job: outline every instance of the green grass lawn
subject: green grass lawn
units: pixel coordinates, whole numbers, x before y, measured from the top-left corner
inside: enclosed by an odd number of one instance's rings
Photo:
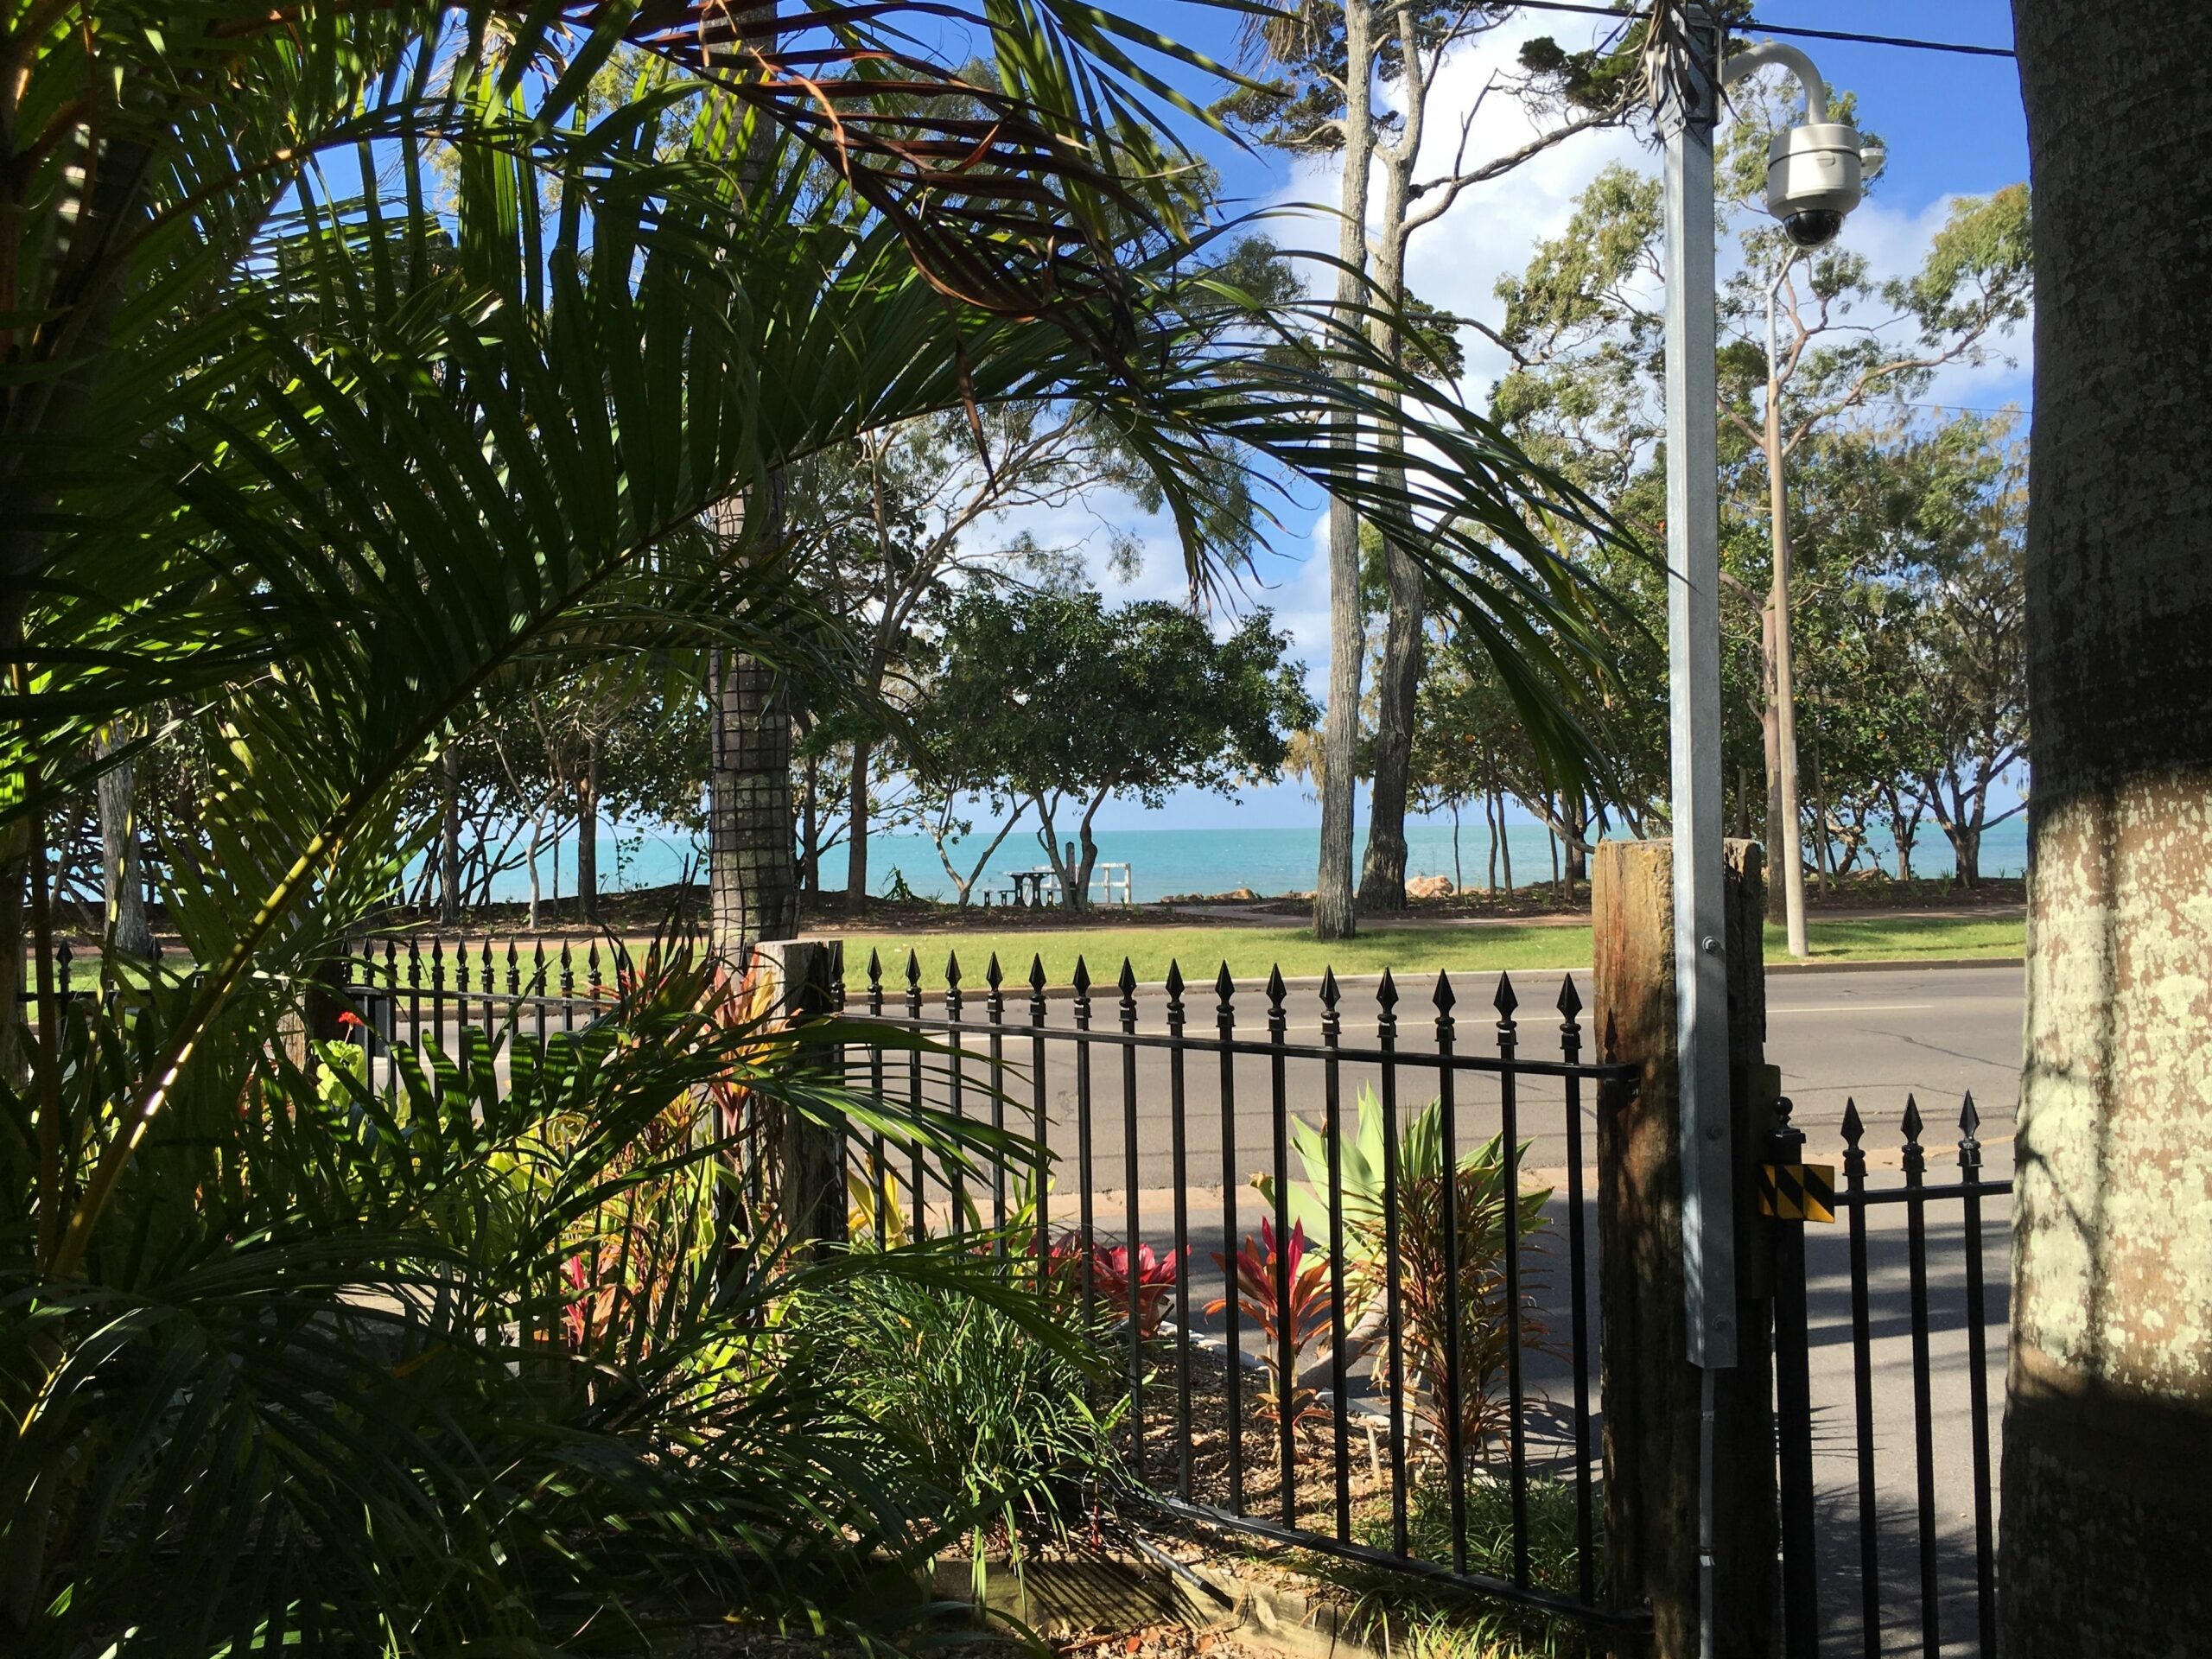
[[[1141,982],[1162,981],[1171,961],[1180,962],[1185,978],[1210,983],[1224,960],[1236,979],[1263,979],[1272,966],[1290,976],[1317,975],[1331,965],[1341,975],[1379,973],[1386,965],[1399,976],[1543,968],[1587,968],[1592,950],[1588,926],[1485,925],[1481,927],[1380,929],[1325,945],[1304,928],[1186,927],[848,935],[846,942],[848,985],[861,985],[870,950],[880,953],[887,985],[903,985],[907,953],[918,955],[925,985],[942,984],[948,952],[957,955],[963,985],[980,991],[993,953],[1013,985],[1026,985],[1033,957],[1041,957],[1049,983],[1066,984],[1080,955],[1096,982],[1113,982],[1126,957]],[[1899,960],[2018,957],[2024,947],[2020,921],[1904,917],[1891,919],[1812,922],[1811,942],[1815,959]],[[1765,952],[1770,963],[1788,961],[1782,929],[1768,927]]]
[[[848,984],[862,987],[870,950],[880,953],[887,988],[903,988],[907,952],[918,954],[925,986],[942,987],[948,954],[957,955],[963,986],[981,995],[991,956],[997,954],[1011,995],[1025,994],[1032,957],[1041,955],[1049,984],[1065,986],[1080,956],[1097,983],[1111,986],[1127,957],[1141,983],[1164,981],[1170,962],[1179,962],[1187,980],[1210,985],[1224,960],[1237,980],[1260,982],[1277,965],[1286,976],[1318,976],[1326,965],[1346,976],[1378,974],[1386,966],[1400,977],[1544,968],[1587,968],[1592,950],[1589,927],[1508,925],[1382,929],[1365,931],[1352,940],[1322,945],[1304,927],[1197,926],[856,933],[845,936]],[[1811,922],[1815,960],[1902,961],[1920,959],[2018,957],[2024,945],[2020,920],[1909,917]],[[72,981],[80,989],[97,983],[97,951],[89,950],[74,957]],[[1766,931],[1766,959],[1770,964],[1788,962],[1783,931],[1770,925]],[[175,971],[185,965],[174,951],[163,965]],[[126,983],[140,982],[137,970],[125,969]]]

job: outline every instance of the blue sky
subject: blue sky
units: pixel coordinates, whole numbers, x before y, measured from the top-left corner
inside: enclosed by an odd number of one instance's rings
[[[1871,199],[1847,223],[1845,240],[1866,253],[1878,276],[1916,266],[1952,197],[1985,194],[2026,177],[2025,129],[2014,63],[2008,60],[1802,39],[1833,86],[1857,92],[1860,123],[1888,143],[1889,163]],[[1496,277],[1524,264],[1535,243],[1561,228],[1573,196],[1601,167],[1617,160],[1649,169],[1654,156],[1627,132],[1582,135],[1463,200],[1414,245],[1410,280],[1424,299],[1465,314],[1492,316]],[[1849,6],[1812,0],[1766,0],[1757,14],[1764,22],[2009,46],[2012,18],[2005,0],[1856,0]],[[1325,660],[1325,581],[1313,536],[1319,499],[1286,512],[1254,600],[1271,606],[1292,634],[1318,693]],[[1117,801],[1101,810],[1103,828],[1185,828],[1318,824],[1319,808],[1296,784],[1247,790],[1239,803],[1185,791],[1158,811]],[[1211,134],[1198,139],[1237,201],[1251,207],[1334,200],[1338,181],[1332,169],[1293,165],[1281,156],[1246,152]],[[1433,107],[1459,108],[1529,34],[1548,33],[1569,46],[1585,43],[1606,25],[1598,19],[1532,12],[1446,67]],[[2029,384],[2025,334],[1999,348],[2013,360],[1947,372],[1927,396],[1940,403],[1980,409],[2027,404]],[[1140,5],[1132,13],[1223,58],[1235,54],[1234,25],[1221,16],[1179,5]],[[1180,592],[1179,561],[1164,524],[1145,527],[1154,554],[1139,582],[1124,591],[1105,578],[1107,591],[1140,597]],[[1492,154],[1529,130],[1524,118],[1492,104],[1484,117]],[[1479,404],[1497,369],[1475,350],[1462,393]],[[1080,512],[1044,531],[1070,540],[1088,533]],[[1091,514],[1127,519],[1101,501]]]

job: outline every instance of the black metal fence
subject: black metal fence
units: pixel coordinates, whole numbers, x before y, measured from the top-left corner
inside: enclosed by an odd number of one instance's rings
[[[957,1113],[986,1111],[1047,1147],[1074,1192],[1033,1195],[1025,1217],[996,1173],[988,1205],[949,1176],[864,1149],[869,1189],[892,1183],[917,1225],[1028,1224],[1038,1253],[1065,1252],[1084,1292],[1123,1316],[1133,1463],[1162,1506],[1230,1528],[1376,1565],[1441,1575],[1524,1604],[1605,1623],[1637,1622],[1605,1605],[1599,1567],[1593,1221],[1587,1177],[1599,1086],[1631,1074],[1581,1060],[1580,994],[1561,981],[1552,1058],[1526,1058],[1514,986],[1498,976],[1483,1052],[1462,1039],[1459,990],[1442,975],[1416,1014],[1385,972],[1362,1010],[1338,981],[1239,986],[1224,969],[1197,992],[1173,965],[1161,985],[1140,987],[1128,963],[1108,990],[1078,961],[1067,988],[1050,987],[1039,963],[1011,990],[995,957],[972,994],[955,957],[932,993],[912,956],[893,983],[872,957],[848,1010],[923,1033],[950,1052],[933,1067],[918,1053],[867,1049],[857,1060],[870,1087]],[[1294,1016],[1317,1040],[1293,1040]],[[1349,1029],[1371,1018],[1371,1041]]]
[[[1909,1096],[1901,1117],[1896,1182],[1870,1180],[1869,1132],[1854,1101],[1843,1115],[1842,1178],[1834,1194],[1834,1226],[1777,1218],[1776,1365],[1783,1528],[1786,1652],[1794,1659],[1821,1654],[1995,1654],[1998,1631],[1990,1355],[2003,1352],[2006,1287],[2000,1265],[1993,1278],[1986,1258],[2008,1249],[2011,1180],[1986,1175],[1977,1108],[1968,1095],[1959,1115],[1955,1179],[1930,1181],[1923,1113]],[[1786,1127],[1777,1134],[1769,1158],[1778,1166],[1802,1165],[1801,1134]]]
[[[920,1034],[927,1048],[856,1041],[844,1050],[847,1082],[874,1095],[990,1122],[1046,1148],[1051,1174],[1036,1191],[1004,1163],[964,1169],[859,1137],[846,1148],[856,1227],[908,1236],[982,1230],[1065,1271],[1127,1344],[1127,1459],[1154,1503],[1182,1516],[1376,1567],[1424,1574],[1595,1624],[1637,1627],[1649,1613],[1607,1605],[1601,1561],[1593,1161],[1599,1090],[1633,1073],[1584,1061],[1580,992],[1566,976],[1543,1022],[1524,1023],[1510,978],[1498,976],[1476,1030],[1465,1030],[1459,985],[1440,975],[1413,1008],[1389,973],[1354,991],[1335,979],[1238,985],[1224,969],[1200,990],[1172,967],[1163,984],[1140,986],[1128,963],[1107,988],[1079,961],[1066,985],[1050,984],[1039,962],[1016,983],[992,960],[975,988],[952,957],[933,984],[912,956],[888,975],[875,957],[836,994],[849,1017]],[[357,959],[347,981],[372,1056],[427,1040],[454,1047],[464,1027],[550,1034],[590,1023],[617,969],[597,948],[378,942]]]

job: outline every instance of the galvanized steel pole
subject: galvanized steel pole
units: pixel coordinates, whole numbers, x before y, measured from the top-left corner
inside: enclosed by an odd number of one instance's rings
[[[1724,956],[1717,459],[1714,138],[1719,80],[1719,25],[1703,3],[1683,4],[1684,48],[1667,63],[1658,118],[1665,143],[1666,426],[1672,831],[1686,1314],[1690,1360],[1708,1370],[1732,1367],[1737,1358],[1726,963]]]

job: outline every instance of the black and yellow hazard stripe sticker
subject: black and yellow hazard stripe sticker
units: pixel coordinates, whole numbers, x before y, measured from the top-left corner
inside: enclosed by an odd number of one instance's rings
[[[1789,1220],[1821,1223],[1834,1222],[1835,1173],[1833,1166],[1812,1164],[1761,1165],[1759,1173],[1759,1205],[1762,1215]]]

